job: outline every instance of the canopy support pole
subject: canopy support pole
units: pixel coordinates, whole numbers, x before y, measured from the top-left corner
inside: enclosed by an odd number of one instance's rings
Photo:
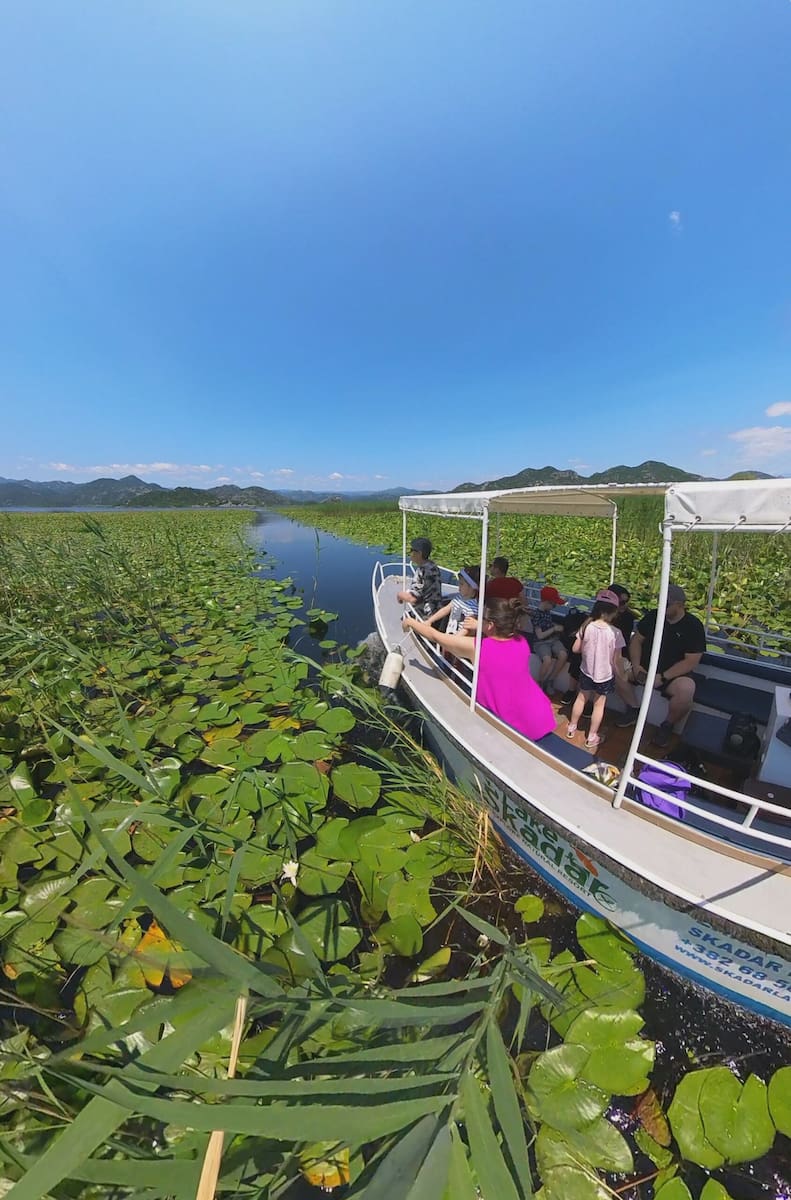
[[[476,704],[480,656],[485,598],[485,589],[480,589],[479,598],[478,617],[475,638],[475,645],[473,665],[473,675],[470,700],[470,709],[474,712]],[[488,541],[488,529],[489,509],[487,503],[484,508],[482,524],[481,555],[481,580],[483,584],[485,567],[487,561]]]
[[[407,554],[407,512],[403,509],[402,532],[402,563],[403,585],[405,590],[407,586],[406,570]]]
[[[707,639],[710,631],[711,617],[718,562],[718,555],[719,533],[716,531],[713,535],[711,570],[707,598],[704,625]]]
[[[610,576],[610,582],[616,581],[616,567],[617,535],[618,511],[616,503],[613,506],[612,530],[611,551]]]
[[[495,552],[496,556],[500,556],[501,542],[501,532],[500,527],[501,515],[499,511],[496,514],[496,548]],[[486,565],[484,560],[481,561],[481,576],[484,577],[486,573]]]
[[[667,601],[667,590],[669,582],[672,550],[672,528],[663,525],[662,535],[663,539],[659,591],[654,634],[641,703],[632,738],[620,778],[613,799],[613,808],[621,807],[625,791],[634,766],[635,759],[646,723],[651,700],[654,693],[654,681],[656,676],[664,630]]]

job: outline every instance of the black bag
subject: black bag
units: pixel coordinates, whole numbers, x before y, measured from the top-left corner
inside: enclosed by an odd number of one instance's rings
[[[723,742],[723,751],[732,756],[744,758],[756,758],[762,746],[757,731],[757,722],[752,715],[744,713],[734,713],[729,720]]]

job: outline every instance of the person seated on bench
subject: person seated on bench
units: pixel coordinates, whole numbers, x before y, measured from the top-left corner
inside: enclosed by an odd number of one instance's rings
[[[419,614],[425,620],[443,605],[441,577],[439,567],[431,560],[432,544],[428,538],[417,537],[411,540],[411,560],[416,569],[408,590],[397,593],[398,602],[411,604]]]
[[[557,721],[550,701],[533,679],[529,670],[530,652],[529,644],[518,628],[525,609],[519,598],[486,600],[483,605],[482,632],[477,693],[480,704],[518,732],[532,740],[540,739],[554,730]],[[474,619],[467,619],[467,632],[459,634],[442,633],[427,623],[406,616],[402,622],[404,630],[412,629],[421,636],[436,643],[460,658],[474,660],[476,638],[468,636]]]
[[[686,610],[686,595],[682,587],[670,583],[667,592],[667,603],[656,677],[653,684],[669,702],[668,714],[654,735],[654,744],[663,748],[669,744],[675,725],[687,716],[692,707],[695,691],[695,681],[690,675],[699,664],[706,647],[705,629],[701,621]],[[629,647],[633,677],[640,684],[645,681],[656,629],[657,609],[646,613],[638,623]],[[622,727],[635,722],[637,713],[633,707],[616,724]]]
[[[478,597],[480,582],[480,567],[475,565],[467,565],[458,572],[459,592],[450,602],[432,614],[427,621],[433,626],[439,626],[446,617],[445,633],[463,632],[461,628],[465,618],[478,616]]]
[[[545,586],[541,588],[539,606],[531,611],[530,616],[532,622],[534,638],[533,647],[540,660],[538,679],[539,685],[549,694],[554,688],[552,681],[561,671],[567,660],[568,654],[559,635],[564,632],[563,622],[553,614],[553,609],[566,603],[554,586]]]
[[[486,599],[503,598],[503,599],[522,598],[524,589],[520,579],[508,575],[509,561],[506,557],[498,556],[493,559],[490,565],[490,577],[485,586],[485,593]]]
[[[637,620],[637,615],[629,608],[630,594],[629,590],[622,585],[613,582],[608,589],[618,597],[619,602],[618,611],[612,623],[615,628],[620,630],[623,636],[625,644],[622,653],[625,660],[629,662],[629,653],[628,648]]]

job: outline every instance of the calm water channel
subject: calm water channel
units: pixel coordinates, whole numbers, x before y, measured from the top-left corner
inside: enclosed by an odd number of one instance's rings
[[[374,564],[384,556],[381,547],[367,547],[295,522],[273,512],[260,512],[249,534],[254,546],[261,551],[263,570],[271,570],[279,578],[292,578],[297,593],[304,596],[303,618],[306,610],[316,607],[339,614],[337,620],[332,623],[326,636],[346,645],[354,646],[375,629],[371,589],[371,577]],[[291,644],[309,654],[316,653],[315,642],[306,628],[302,636],[292,637]]]

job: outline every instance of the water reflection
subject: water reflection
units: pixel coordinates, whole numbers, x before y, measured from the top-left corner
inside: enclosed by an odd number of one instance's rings
[[[325,636],[353,647],[375,629],[371,589],[371,577],[374,564],[384,555],[381,547],[367,547],[295,522],[277,513],[260,512],[249,532],[250,541],[261,553],[262,570],[268,571],[274,559],[273,572],[277,578],[290,577],[304,600],[303,609],[297,613],[304,618],[307,609],[317,607],[339,614]],[[292,638],[292,645],[300,646],[306,653],[315,654],[318,638],[311,637],[307,628]]]

